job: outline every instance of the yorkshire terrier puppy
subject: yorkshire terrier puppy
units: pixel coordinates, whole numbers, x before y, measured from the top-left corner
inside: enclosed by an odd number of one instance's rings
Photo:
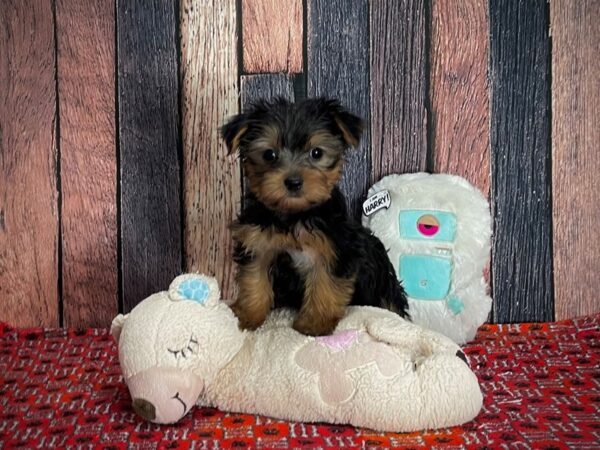
[[[363,125],[360,118],[343,109],[337,101],[313,98],[293,104],[281,98],[271,102],[263,101],[255,104],[249,112],[237,115],[221,128],[221,133],[230,151],[239,153],[247,181],[248,194],[238,220],[231,227],[236,244],[235,257],[238,267],[239,295],[233,307],[242,327],[252,329],[261,325],[272,307],[286,306],[296,308],[299,312],[293,325],[296,330],[307,335],[329,335],[344,315],[347,304],[386,307],[406,318],[408,305],[405,294],[383,245],[371,232],[349,217],[344,197],[336,185],[341,177],[345,151],[358,145]]]

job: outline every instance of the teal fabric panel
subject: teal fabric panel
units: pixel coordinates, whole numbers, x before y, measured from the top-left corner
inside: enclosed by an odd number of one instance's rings
[[[399,263],[399,276],[409,297],[422,300],[443,300],[449,292],[451,280],[452,263],[450,259],[435,256],[425,255],[401,255]]]
[[[447,305],[450,310],[456,315],[461,313],[464,309],[464,304],[461,300],[456,297],[450,297],[447,301]]]

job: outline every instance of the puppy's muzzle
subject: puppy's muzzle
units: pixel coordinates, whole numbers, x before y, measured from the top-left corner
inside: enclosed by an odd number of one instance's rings
[[[301,190],[303,185],[303,180],[301,177],[297,176],[293,176],[285,179],[284,183],[289,192],[297,192]]]

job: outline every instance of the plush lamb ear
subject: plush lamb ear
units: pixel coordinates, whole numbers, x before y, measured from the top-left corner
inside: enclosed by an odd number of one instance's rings
[[[248,116],[245,114],[238,114],[230,119],[227,123],[223,125],[220,129],[221,136],[224,140],[228,148],[228,153],[231,154],[236,152],[239,150],[240,142],[244,134],[248,129]]]
[[[130,314],[122,315],[124,314],[118,314],[113,320],[111,324],[111,327],[110,332],[113,337],[118,344],[120,336],[120,335],[125,322]]]
[[[357,147],[359,143],[365,125],[363,120],[359,117],[351,113],[343,108],[338,101],[332,100],[328,102],[330,111],[333,117],[335,123],[339,129],[344,140],[347,145],[353,147]]]
[[[171,300],[176,301],[182,301],[187,300],[194,301],[205,306],[218,304],[220,300],[220,290],[216,279],[202,274],[184,274],[175,278],[171,284],[168,293]]]

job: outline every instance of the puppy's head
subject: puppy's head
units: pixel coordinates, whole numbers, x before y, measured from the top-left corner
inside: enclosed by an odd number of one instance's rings
[[[304,211],[329,199],[331,192],[341,175],[345,150],[358,145],[363,125],[360,118],[343,109],[337,100],[309,99],[293,104],[279,97],[273,101],[259,101],[247,112],[234,117],[220,129],[230,153],[237,152],[241,159],[248,181],[249,188],[259,201],[271,209],[286,213]]]

